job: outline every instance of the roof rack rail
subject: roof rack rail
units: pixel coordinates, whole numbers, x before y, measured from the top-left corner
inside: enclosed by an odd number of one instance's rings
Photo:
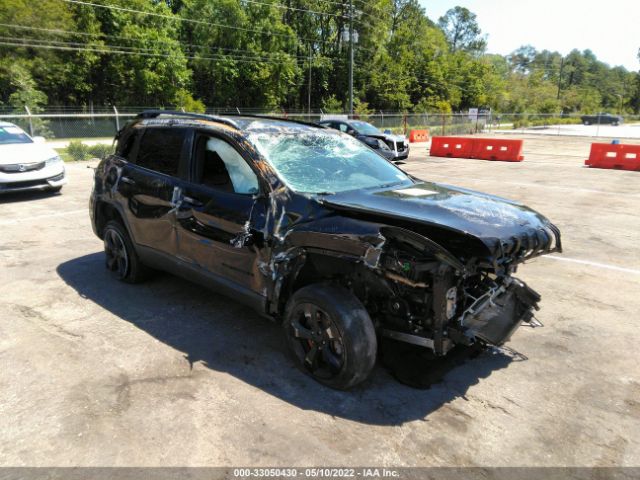
[[[178,111],[164,110],[144,110],[135,117],[143,119],[148,118],[157,118],[158,116],[165,115],[176,117],[182,117],[216,121],[238,129],[241,127],[234,121],[230,119],[214,115],[201,114]]]
[[[315,127],[320,127],[317,123],[306,121],[293,119],[281,116],[275,116],[267,114],[253,114],[235,113],[232,112],[223,114],[226,116],[233,117],[243,117],[260,119],[275,120],[286,121],[303,125]]]

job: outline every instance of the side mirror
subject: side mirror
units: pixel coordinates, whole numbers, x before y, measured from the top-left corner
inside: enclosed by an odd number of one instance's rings
[[[33,139],[34,143],[39,144],[44,144],[46,141],[44,137],[42,136],[34,136]]]
[[[354,136],[356,132],[352,129],[348,129],[346,133],[352,136]]]

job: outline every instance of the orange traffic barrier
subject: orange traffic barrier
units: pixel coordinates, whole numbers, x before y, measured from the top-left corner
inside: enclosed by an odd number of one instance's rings
[[[592,143],[589,159],[585,161],[585,165],[596,168],[611,169],[619,169],[636,171],[640,171],[640,145],[611,144],[601,143]]]
[[[524,160],[522,153],[523,144],[523,140],[503,139],[475,138],[470,137],[433,137],[430,151],[430,155],[442,157],[465,158],[518,162]]]
[[[410,130],[409,140],[411,143],[420,142],[427,142],[429,138],[429,134],[428,130]]]
[[[522,154],[523,144],[522,140],[505,139],[475,138],[471,157],[477,159],[517,162],[524,160],[524,156]]]
[[[473,146],[473,139],[464,137],[432,137],[430,152],[430,156],[461,158],[469,158],[471,154]]]

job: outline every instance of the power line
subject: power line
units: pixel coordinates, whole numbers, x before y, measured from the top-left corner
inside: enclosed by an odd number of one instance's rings
[[[113,5],[94,3],[82,0],[60,0],[68,3],[89,6],[145,15],[177,21],[229,29],[256,33],[287,38],[291,38],[291,35],[287,34],[263,30],[234,26],[201,20],[179,17],[179,16],[139,10]],[[313,42],[314,40],[307,37],[298,37],[297,32],[291,32],[298,38],[306,42]],[[287,8],[315,13],[323,13],[310,10],[284,6]],[[254,0],[244,0],[253,3],[260,3],[264,5],[270,5]],[[347,18],[349,17],[335,15],[340,18]],[[354,19],[360,23],[364,23],[363,21]],[[360,12],[371,16],[375,17],[365,12]],[[366,25],[371,27],[370,23]]]
[[[83,51],[95,53],[117,54],[128,55],[137,55],[149,57],[168,58],[176,57],[176,55],[146,51],[132,47],[127,47],[112,45],[94,46],[84,43],[71,42],[49,41],[37,39],[27,39],[15,37],[0,36],[0,45],[11,46],[26,48],[41,48],[68,51]],[[257,57],[226,55],[205,56],[184,55],[185,59],[214,61],[231,60],[236,62],[247,63],[262,63],[281,64],[288,63],[285,58],[279,61]],[[33,41],[39,43],[25,43],[25,40]]]
[[[274,3],[272,4],[265,3],[254,0],[243,0],[248,3],[249,3],[262,5],[284,9],[303,12],[316,14],[319,15],[332,16],[336,17],[347,18],[347,17],[343,15],[317,11],[301,8],[288,6]]]
[[[40,28],[21,25],[13,25],[4,23],[0,23],[0,27],[22,30],[26,30],[43,32],[55,34],[68,35],[77,35],[87,37],[93,37],[110,38],[138,42],[142,42],[144,39],[123,36],[119,35],[111,35],[100,32],[96,33],[79,32],[57,29]],[[250,53],[255,54],[259,52],[243,49],[237,49],[198,44],[186,44],[176,40],[174,41],[184,47],[209,49],[210,51],[215,50],[219,50],[244,53]],[[170,46],[174,46],[173,42],[169,41],[154,40],[150,41],[144,40],[146,42],[156,44],[162,44]],[[283,52],[290,57],[307,60],[309,56],[303,55],[295,55]],[[327,57],[318,55],[313,58],[330,59]],[[145,49],[142,50],[151,50]]]
[[[183,46],[208,49],[210,53],[217,57],[224,55],[228,57],[245,58],[258,58],[268,60],[273,58],[278,59],[277,54],[265,55],[259,55],[259,52],[243,49],[238,49],[210,46],[195,44],[184,44],[175,39],[175,43]],[[52,29],[0,23],[0,27],[65,35],[77,35],[87,37],[100,37],[134,41],[134,42],[140,42],[144,40],[135,38],[117,35],[109,35],[101,32],[95,33],[78,32],[58,29]],[[147,52],[153,52],[152,48],[126,46],[122,45],[106,45],[113,48]],[[58,44],[76,46],[81,46],[85,45],[91,48],[99,48],[101,45],[90,45],[85,43],[73,42],[63,42],[51,40],[52,44]],[[314,55],[313,60],[337,62],[342,59],[329,57],[322,55]],[[279,52],[290,57],[302,62],[308,61],[308,56],[304,55],[295,55],[285,52]],[[162,41],[156,40],[149,43],[173,47],[174,43],[170,41]],[[220,50],[240,53],[253,54],[248,56],[224,54],[215,51]],[[201,59],[203,55],[193,55],[193,51],[191,55],[186,53],[186,58],[194,58]],[[5,37],[6,39],[17,40],[25,40],[25,37]],[[22,42],[20,46],[30,47],[30,45]],[[42,43],[45,39],[32,39]],[[355,65],[361,65],[359,61]]]
[[[98,4],[80,0],[60,0],[69,3],[83,5],[120,11],[139,14],[172,20],[175,21],[181,21],[194,24],[204,25],[256,33],[282,37],[291,38],[291,35],[282,33],[272,32],[265,30],[260,30],[243,27],[239,27],[200,20],[185,18],[174,15],[163,14],[154,12],[144,11],[112,5]]]

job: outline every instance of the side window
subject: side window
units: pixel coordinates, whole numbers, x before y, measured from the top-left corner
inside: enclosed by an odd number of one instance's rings
[[[187,129],[177,128],[147,128],[142,137],[136,161],[137,165],[171,176],[177,176],[182,149],[184,141],[188,132]]]
[[[131,161],[130,157],[132,153],[138,133],[137,130],[129,133],[118,139],[115,154],[129,161]]]
[[[241,194],[254,194],[259,192],[257,177],[242,156],[227,142],[219,138],[202,135],[198,137],[196,145],[196,182],[223,191]]]
[[[348,131],[348,127],[347,124],[343,123],[339,123],[338,126],[339,130],[344,133],[346,133]]]

